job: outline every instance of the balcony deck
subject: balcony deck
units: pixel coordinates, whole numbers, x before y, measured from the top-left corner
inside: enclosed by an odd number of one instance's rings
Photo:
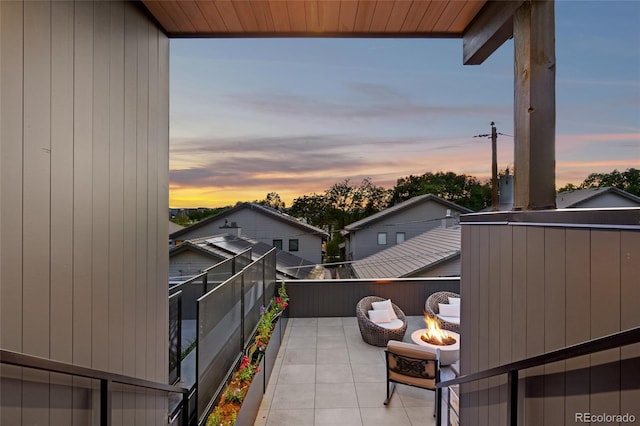
[[[384,349],[372,346],[363,341],[355,317],[336,317],[332,318],[290,318],[273,372],[254,426],[306,426],[339,425],[343,426],[402,425],[436,425],[433,415],[434,401],[434,392],[398,384],[389,406],[384,407],[383,402],[386,396]],[[408,317],[409,326],[404,341],[410,341],[411,332],[424,326],[422,317]],[[443,380],[453,375],[448,368],[443,368]],[[446,411],[446,397],[443,397],[443,417]],[[444,418],[442,424],[447,424]]]

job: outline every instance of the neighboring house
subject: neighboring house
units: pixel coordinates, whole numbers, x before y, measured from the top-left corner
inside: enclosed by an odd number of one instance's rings
[[[353,262],[351,266],[355,278],[392,278],[460,276],[461,226],[456,224],[452,226],[441,226],[430,230],[415,237],[360,260]]]
[[[246,237],[290,253],[316,264],[322,263],[322,245],[329,235],[323,230],[307,224],[293,217],[272,208],[253,203],[243,203],[169,235],[173,245],[179,245],[181,242],[227,232]]]
[[[448,221],[455,221],[461,214],[473,212],[471,210],[431,194],[417,196],[347,226],[344,231],[346,256],[347,260],[360,260],[400,243],[415,237]]]
[[[561,192],[556,195],[556,206],[558,209],[579,208],[604,208],[627,207],[640,207],[640,197],[614,187],[600,187],[596,188],[579,189]],[[499,210],[503,211],[512,209],[513,205],[513,176],[507,175],[500,177],[500,199]],[[489,208],[484,211],[492,210]]]
[[[258,259],[272,249],[271,245],[240,236],[227,234],[221,234],[185,241],[181,244],[170,249],[169,255],[170,259],[170,281],[182,281],[181,277],[187,277],[196,275],[205,269],[213,265],[243,252],[250,248],[253,261]],[[298,279],[324,277],[324,268],[304,259],[281,250],[276,251],[276,279]]]
[[[614,187],[602,187],[598,188],[580,189],[558,193],[556,197],[556,202],[557,208],[599,208],[622,207],[640,207],[640,197],[634,195]]]

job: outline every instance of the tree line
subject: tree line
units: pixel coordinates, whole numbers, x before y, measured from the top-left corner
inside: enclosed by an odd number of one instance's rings
[[[440,172],[427,172],[421,175],[411,175],[397,179],[395,186],[390,189],[375,185],[368,177],[357,183],[353,183],[349,178],[334,184],[323,192],[304,195],[294,199],[292,204],[288,209],[277,192],[269,192],[264,199],[252,202],[271,207],[303,220],[312,225],[325,229],[332,234],[350,224],[392,206],[419,195],[432,194],[475,211],[489,207],[491,203],[491,185],[489,180],[482,181],[470,175],[439,171]],[[571,183],[559,188],[559,192],[579,189],[612,186],[640,197],[640,169],[630,168],[621,172],[616,169],[609,173],[592,173],[581,183],[577,185]],[[225,209],[221,208],[204,212],[200,210],[192,213],[198,217],[187,216],[185,222],[192,223]]]

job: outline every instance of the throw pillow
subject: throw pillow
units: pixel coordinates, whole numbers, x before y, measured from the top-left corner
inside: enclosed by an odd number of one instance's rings
[[[442,316],[460,317],[460,304],[445,304],[439,303],[439,314],[444,315]]]
[[[370,320],[375,323],[387,323],[391,322],[391,319],[387,310],[369,310],[368,312]]]
[[[389,311],[389,315],[391,319],[397,319],[397,315],[396,315],[392,305],[392,303],[390,299],[389,299],[379,302],[372,302],[372,308],[375,310],[385,310]]]

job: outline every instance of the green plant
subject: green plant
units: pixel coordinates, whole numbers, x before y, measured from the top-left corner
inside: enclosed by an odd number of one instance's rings
[[[242,403],[242,402],[244,398],[244,392],[242,388],[228,387],[224,395],[226,401],[233,403],[238,403],[238,404]]]

